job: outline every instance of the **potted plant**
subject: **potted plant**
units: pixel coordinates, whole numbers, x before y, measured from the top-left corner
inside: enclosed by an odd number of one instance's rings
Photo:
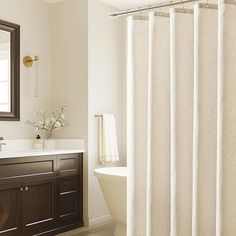
[[[57,108],[54,112],[42,111],[37,111],[35,114],[37,118],[34,120],[29,120],[25,123],[34,127],[37,134],[42,131],[44,133],[44,137],[46,138],[44,142],[44,148],[48,149],[55,148],[55,140],[52,139],[53,133],[57,130],[62,128],[63,127],[67,126],[65,123],[65,118],[64,112],[66,109],[65,105],[64,107]]]

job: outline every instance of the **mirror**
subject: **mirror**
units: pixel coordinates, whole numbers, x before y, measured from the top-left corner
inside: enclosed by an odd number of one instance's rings
[[[10,75],[9,71],[10,61],[10,33],[5,31],[0,30],[0,111],[5,112],[10,112],[11,107],[10,106],[10,100],[11,102],[10,93]]]
[[[0,120],[19,120],[20,118],[20,57],[20,26],[12,23],[0,20]]]

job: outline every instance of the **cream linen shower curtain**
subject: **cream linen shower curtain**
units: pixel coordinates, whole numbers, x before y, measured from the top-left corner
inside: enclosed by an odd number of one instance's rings
[[[152,12],[147,16],[128,16],[128,34],[127,99],[128,173],[128,219],[127,236],[236,236],[236,230],[236,4],[235,0],[229,2],[221,1],[216,5],[195,3],[193,9],[171,9],[169,13]]]

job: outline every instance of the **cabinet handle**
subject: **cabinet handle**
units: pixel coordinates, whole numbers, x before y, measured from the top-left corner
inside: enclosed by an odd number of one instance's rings
[[[29,188],[26,186],[25,189],[25,191],[28,191]]]
[[[20,191],[23,191],[23,187],[22,188],[21,186]]]

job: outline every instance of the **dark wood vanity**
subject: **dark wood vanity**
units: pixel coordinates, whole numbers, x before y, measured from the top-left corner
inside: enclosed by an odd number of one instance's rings
[[[67,154],[44,156],[9,158],[0,159],[0,235],[9,236],[54,235],[75,228],[83,226],[83,153],[76,154]]]

